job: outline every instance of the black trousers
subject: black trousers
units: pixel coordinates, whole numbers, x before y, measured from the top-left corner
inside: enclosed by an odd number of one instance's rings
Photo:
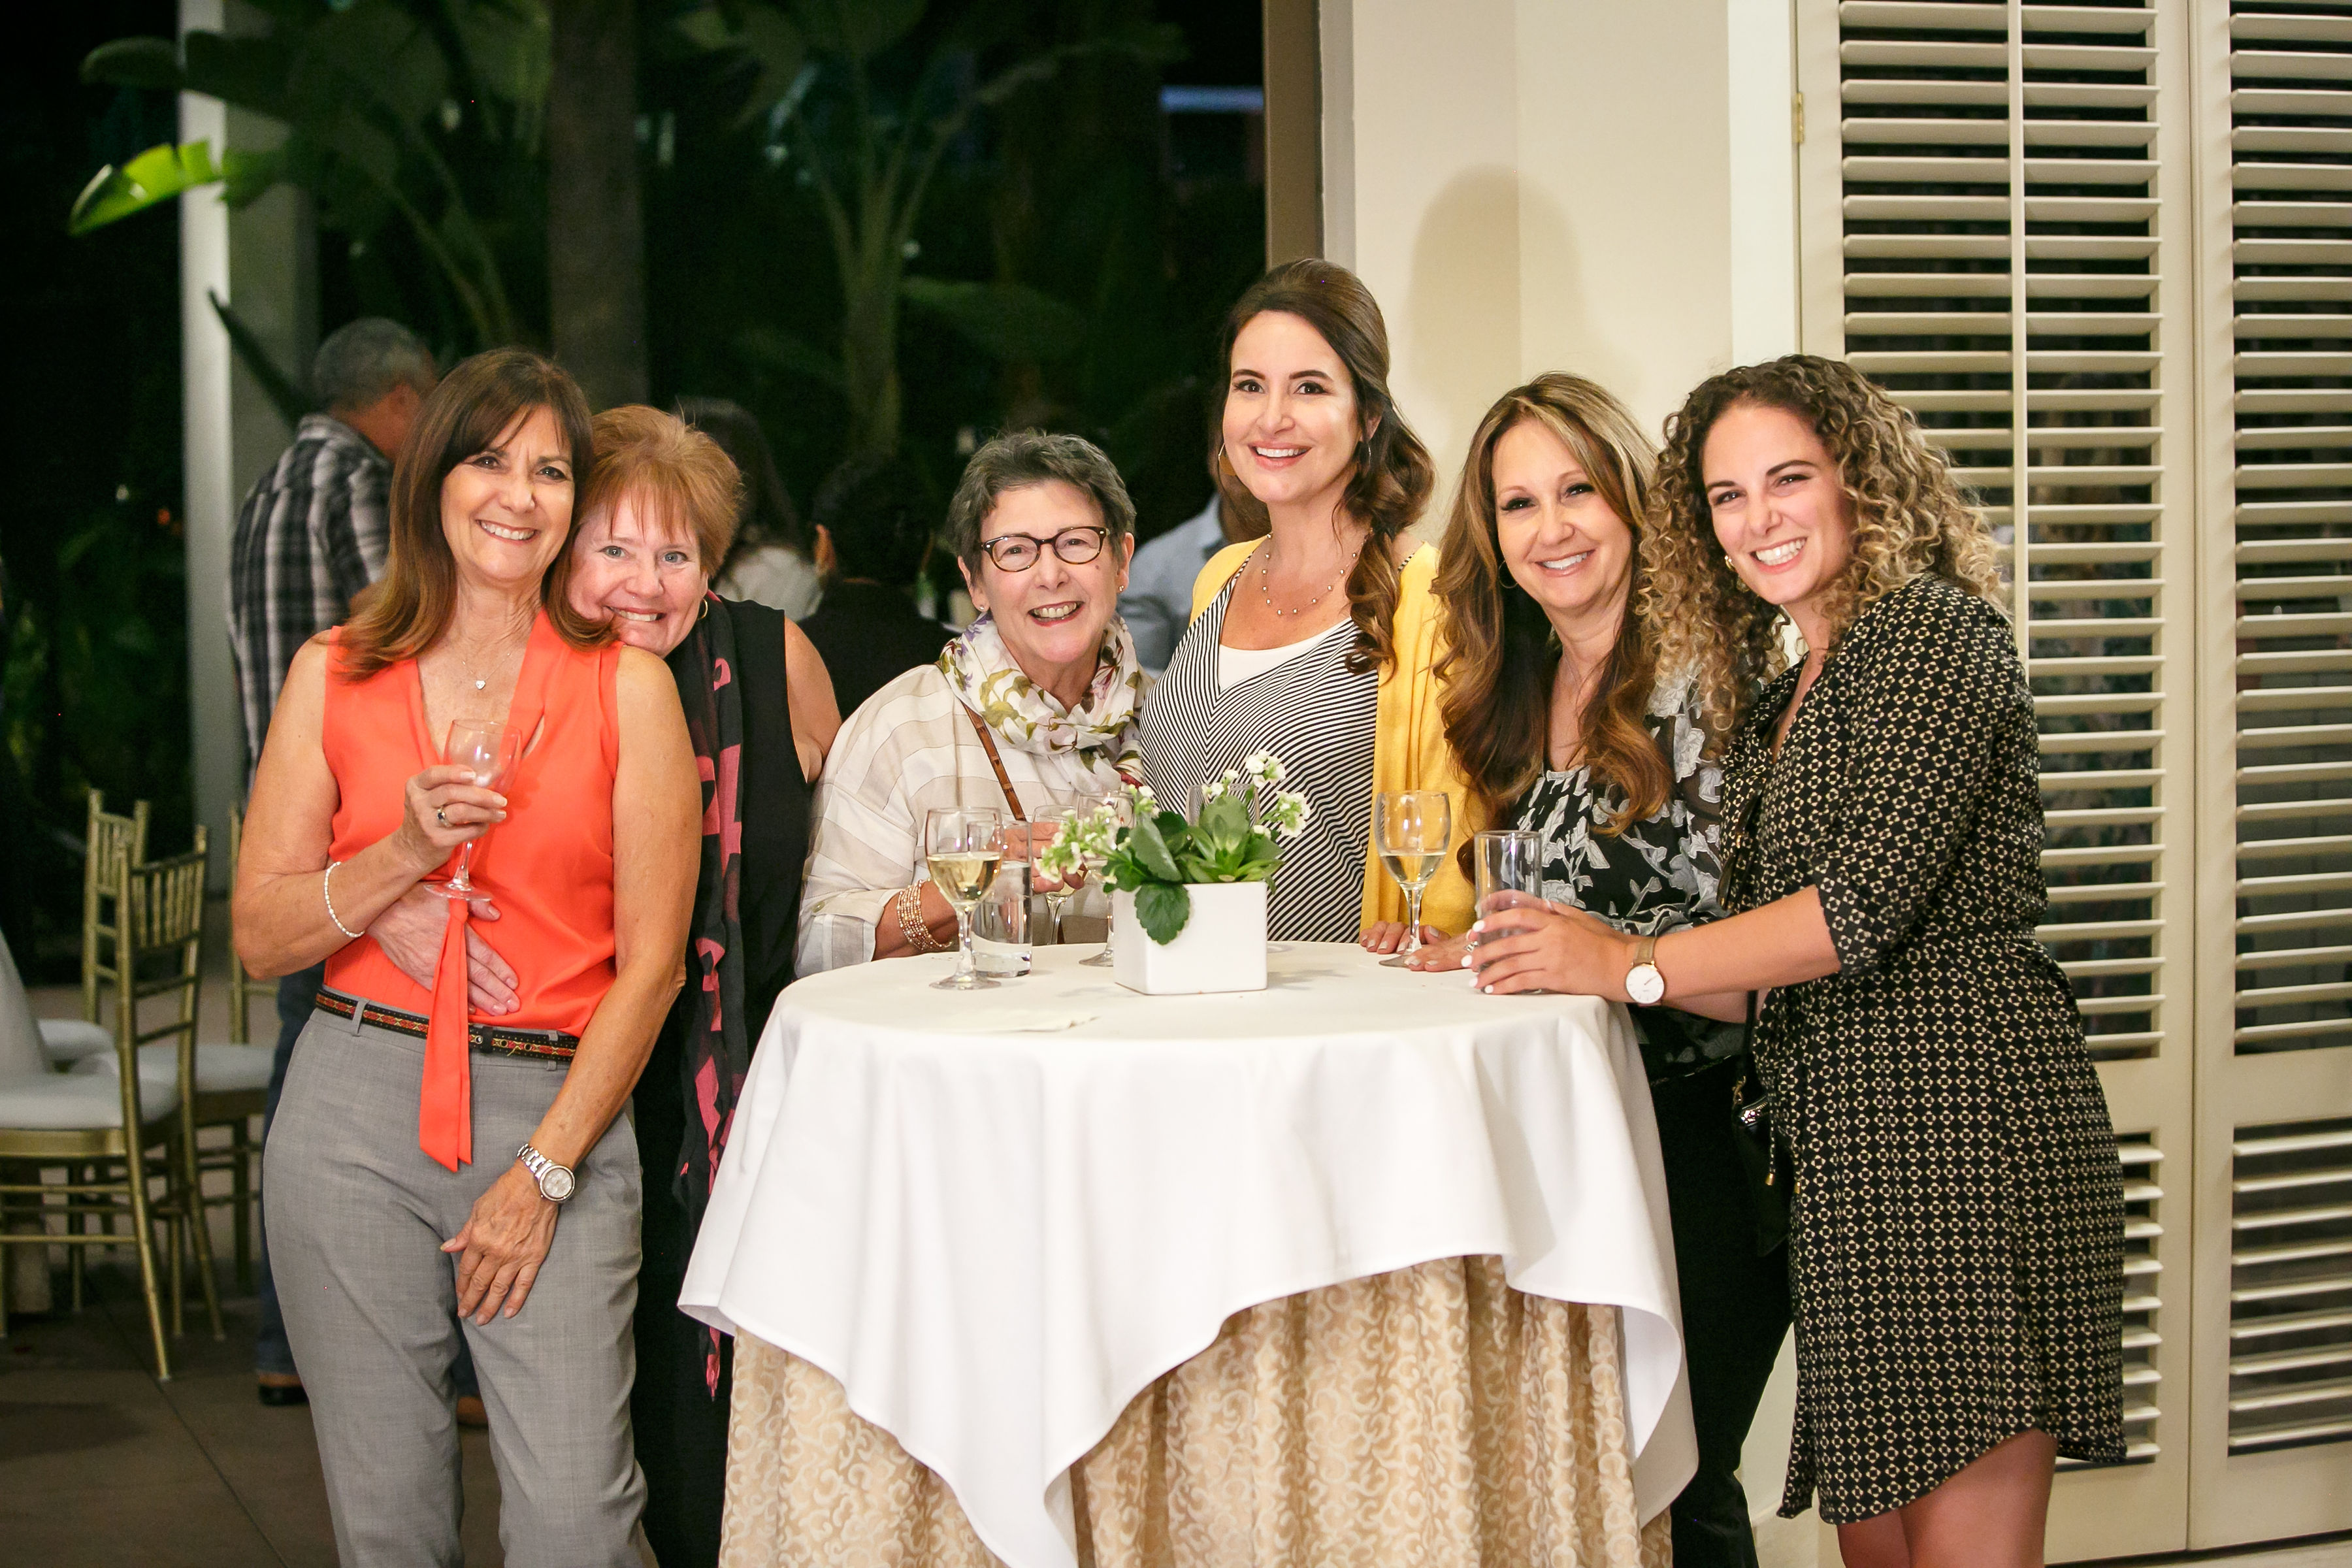
[[[1736,1474],[1745,1439],[1790,1322],[1790,1296],[1785,1247],[1759,1250],[1759,1215],[1738,1140],[1746,1137],[1733,1110],[1732,1090],[1746,1065],[1743,1058],[1652,1087],[1671,1214],[1698,1455],[1697,1472],[1671,1507],[1675,1568],[1757,1568],[1748,1501]]]
[[[673,1193],[676,1166],[686,1129],[676,1042],[666,1027],[640,1079],[634,1110],[644,1176],[641,1268],[634,1328],[637,1370],[631,1402],[635,1449],[647,1488],[643,1528],[661,1568],[717,1568],[723,1509],[733,1340],[723,1336],[720,1374],[715,1395],[707,1377],[711,1332],[677,1310],[678,1295],[695,1237],[685,1209]]]

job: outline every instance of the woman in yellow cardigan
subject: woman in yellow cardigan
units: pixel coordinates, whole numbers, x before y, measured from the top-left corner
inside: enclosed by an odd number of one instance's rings
[[[1370,839],[1374,795],[1401,790],[1444,790],[1452,797],[1456,844],[1469,833],[1468,798],[1446,742],[1437,678],[1436,552],[1404,533],[1427,502],[1434,478],[1428,453],[1397,414],[1386,383],[1390,359],[1383,319],[1369,290],[1347,268],[1312,258],[1276,268],[1241,297],[1225,324],[1226,395],[1213,469],[1224,504],[1245,521],[1265,520],[1268,537],[1214,555],[1195,582],[1192,621],[1141,713],[1144,780],[1166,805],[1181,808],[1194,787],[1266,751],[1279,757],[1312,808],[1307,831],[1287,843],[1268,899],[1269,936],[1277,940],[1353,941],[1366,925],[1404,918],[1403,894],[1380,868]],[[1472,897],[1452,853],[1423,900],[1423,921],[1448,932],[1467,927]]]

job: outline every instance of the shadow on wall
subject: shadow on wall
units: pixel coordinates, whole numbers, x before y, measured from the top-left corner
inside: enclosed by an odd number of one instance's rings
[[[1558,202],[1506,165],[1487,165],[1463,171],[1428,205],[1416,233],[1408,293],[1391,322],[1399,366],[1398,397],[1437,462],[1440,485],[1421,531],[1431,539],[1442,531],[1471,431],[1494,399],[1538,373],[1568,370],[1617,391],[1635,379],[1633,358],[1617,348],[1583,292],[1577,238]],[[1540,314],[1552,334],[1577,347],[1564,363],[1528,363],[1521,291],[1529,279],[1550,293]]]

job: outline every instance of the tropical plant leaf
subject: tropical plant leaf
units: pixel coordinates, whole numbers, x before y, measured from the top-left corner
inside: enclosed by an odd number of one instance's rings
[[[293,123],[300,117],[288,88],[296,59],[285,40],[273,36],[233,37],[200,30],[188,32],[182,46],[181,89],[206,94]]]
[[[1231,842],[1237,844],[1249,832],[1250,825],[1246,805],[1238,794],[1229,791],[1225,795],[1204,804],[1201,809],[1200,830],[1221,843]]]
[[[1139,819],[1130,831],[1129,843],[1130,851],[1142,868],[1157,879],[1171,884],[1181,884],[1182,878],[1159,821],[1148,816]]]
[[[208,298],[239,359],[290,428],[316,406],[312,396],[298,377],[278,366],[259,337],[216,292],[208,290]]]
[[[223,156],[224,199],[233,210],[247,206],[289,176],[290,167],[287,147],[283,145],[249,153],[232,149]]]
[[[68,219],[68,234],[79,236],[175,198],[184,192],[221,181],[225,174],[213,157],[208,141],[198,141],[182,146],[165,142],[139,154],[118,170],[110,165],[100,168],[76,201]]]
[[[1164,945],[1175,940],[1188,923],[1191,911],[1189,891],[1181,882],[1150,882],[1135,891],[1135,908],[1139,922],[1152,940]]]
[[[735,340],[737,349],[748,358],[767,367],[815,381],[837,391],[845,390],[846,381],[839,359],[822,352],[786,330],[769,325],[759,325],[743,330]]]
[[[903,37],[921,17],[927,0],[797,0],[793,8],[795,20],[814,48],[869,59]]]
[[[969,342],[1001,361],[1047,361],[1068,356],[1083,344],[1087,325],[1082,313],[1037,289],[1019,283],[960,281],[908,277],[900,283],[904,298],[941,318]]]
[[[151,90],[174,91],[182,85],[178,49],[171,39],[154,37],[136,37],[114,40],[98,47],[85,57],[79,70],[82,81]]]

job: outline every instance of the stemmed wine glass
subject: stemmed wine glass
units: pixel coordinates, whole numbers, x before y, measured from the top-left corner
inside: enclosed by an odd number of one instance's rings
[[[1109,811],[1114,828],[1133,826],[1135,805],[1124,791],[1115,790],[1087,803],[1089,811]],[[1081,962],[1087,967],[1115,967],[1116,922],[1114,910],[1106,910],[1107,925],[1105,943],[1100,953]],[[1088,856],[1086,861],[1087,875],[1098,875],[1106,863],[1100,857]]]
[[[952,975],[933,984],[932,988],[964,991],[996,987],[998,983],[977,974],[972,946],[971,912],[992,881],[1002,856],[1002,815],[996,808],[933,808],[928,812],[925,829],[925,852],[929,875],[957,912],[960,961]]]
[[[503,783],[514,759],[513,747],[508,743],[503,721],[493,720],[457,720],[450,724],[445,745],[444,762],[470,769],[472,784],[488,790]],[[435,894],[452,899],[469,899],[479,895],[469,876],[474,849],[489,829],[486,823],[483,832],[459,847],[456,874],[446,882],[424,884]]]
[[[1036,890],[1047,900],[1051,920],[1053,944],[1062,943],[1062,923],[1068,901],[1084,886],[1088,873],[1083,865],[1073,869],[1066,878],[1056,878],[1045,871],[1042,864],[1043,850],[1073,828],[1081,813],[1073,807],[1056,805],[1034,813],[1031,826],[1032,855]]]
[[[1439,870],[1451,842],[1452,819],[1449,796],[1443,791],[1384,792],[1376,796],[1373,828],[1376,849],[1383,868],[1405,892],[1409,914],[1402,942],[1394,956],[1381,961],[1384,966],[1403,967],[1421,948],[1421,909],[1424,889]]]

